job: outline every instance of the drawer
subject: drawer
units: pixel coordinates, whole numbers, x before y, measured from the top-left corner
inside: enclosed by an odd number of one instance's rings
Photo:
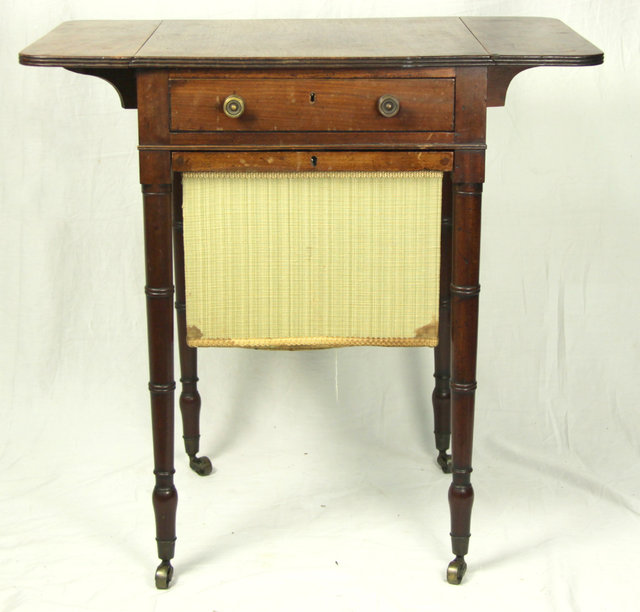
[[[454,78],[387,78],[345,79],[281,78],[255,79],[177,78],[170,81],[170,106],[171,130],[181,132],[246,131],[450,131],[454,129]],[[229,95],[239,96],[244,104],[244,112],[239,117],[229,118],[223,111],[223,103]],[[385,118],[378,109],[378,100],[384,95],[392,95],[399,103],[399,110],[395,116]]]

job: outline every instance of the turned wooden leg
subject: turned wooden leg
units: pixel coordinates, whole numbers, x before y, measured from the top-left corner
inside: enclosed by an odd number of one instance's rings
[[[450,444],[451,430],[450,361],[450,294],[451,272],[452,185],[450,173],[445,173],[443,179],[441,233],[440,292],[439,315],[438,344],[434,351],[434,367],[435,386],[432,396],[435,442],[438,453],[437,461],[444,473],[451,473],[451,457],[447,452]]]
[[[470,521],[474,495],[470,479],[472,468],[472,444],[473,436],[478,314],[480,223],[482,182],[456,182],[454,184],[453,213],[453,263],[451,288],[452,314],[452,374],[450,383],[452,406],[452,483],[449,490],[452,547],[455,558],[448,567],[447,578],[450,583],[459,584],[466,570],[465,556],[468,551],[470,532]],[[482,165],[483,157],[479,155],[477,164]]]
[[[147,314],[150,375],[149,387],[151,396],[155,485],[152,497],[156,523],[156,534],[158,553],[161,563],[156,572],[156,587],[167,588],[172,578],[173,570],[170,561],[174,555],[176,532],[175,528],[177,501],[177,492],[173,482],[174,468],[174,394],[175,387],[173,365],[173,317],[172,238],[171,233],[172,215],[170,174],[164,171],[168,166],[168,154],[161,152],[145,152],[140,155],[141,178],[144,204],[144,218]]]
[[[176,301],[175,305],[176,313],[182,389],[179,402],[182,417],[184,446],[190,462],[190,467],[198,474],[204,476],[212,473],[212,464],[207,456],[198,457],[200,432],[199,424],[200,416],[201,400],[197,387],[197,349],[188,346],[186,340],[186,312],[183,233],[182,194],[180,175],[175,174],[173,184],[174,263],[175,267]]]

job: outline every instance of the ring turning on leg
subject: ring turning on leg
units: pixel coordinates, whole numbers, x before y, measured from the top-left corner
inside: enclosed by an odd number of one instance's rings
[[[441,240],[440,279],[440,290],[438,344],[434,351],[434,367],[435,386],[432,396],[435,442],[438,453],[437,462],[444,473],[451,473],[451,457],[448,452],[451,434],[451,396],[450,391],[451,329],[451,309],[450,294],[452,255],[452,185],[450,173],[445,173],[443,178],[442,193]]]
[[[450,564],[447,571],[447,581],[455,585],[461,582],[466,570],[465,558],[469,546],[471,514],[474,498],[474,492],[471,483],[474,418],[476,382],[476,365],[478,326],[480,223],[482,183],[484,172],[484,151],[472,152],[456,152],[456,174],[454,178],[453,200],[451,296],[451,378],[449,382],[451,397],[452,465],[452,480],[448,495],[451,518],[451,534],[452,548],[455,558]]]
[[[211,462],[207,456],[198,457],[200,432],[199,422],[200,418],[201,400],[197,387],[197,349],[188,346],[186,338],[186,298],[185,285],[182,193],[180,175],[174,175],[173,206],[174,266],[176,290],[176,301],[175,305],[176,313],[182,389],[179,402],[182,418],[185,450],[188,456],[191,469],[199,475],[204,476],[211,474],[213,470]]]

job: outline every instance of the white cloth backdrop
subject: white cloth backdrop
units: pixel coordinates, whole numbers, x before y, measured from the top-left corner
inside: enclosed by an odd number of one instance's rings
[[[0,90],[2,234],[0,492],[0,610],[373,611],[462,609],[529,610],[637,610],[640,530],[639,267],[640,8],[636,0],[436,1],[213,2],[4,0],[0,6],[2,85]],[[17,64],[17,51],[65,20],[111,18],[210,18],[403,16],[442,15],[540,15],[560,18],[606,51],[605,65],[591,68],[537,68],[515,77],[504,108],[489,109],[487,179],[484,202],[476,437],[473,480],[476,491],[468,574],[461,588],[447,585],[443,577],[450,555],[446,477],[436,469],[431,429],[432,354],[430,350],[357,348],[293,354],[217,349],[201,350],[202,449],[211,456],[218,473],[204,480],[191,473],[180,450],[176,482],[180,495],[175,583],[169,592],[154,591],[156,557],[150,494],[153,482],[148,402],[141,213],[137,171],[135,111],[121,109],[114,91],[105,82],[58,69],[26,68]]]

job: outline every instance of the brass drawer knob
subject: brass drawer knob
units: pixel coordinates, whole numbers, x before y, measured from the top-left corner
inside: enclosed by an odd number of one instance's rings
[[[393,117],[399,112],[400,108],[400,104],[397,98],[391,95],[382,95],[378,100],[378,109],[381,115],[385,117]]]
[[[237,118],[241,116],[244,112],[245,108],[244,101],[240,96],[234,95],[228,95],[223,104],[223,111],[225,115],[231,118]]]

